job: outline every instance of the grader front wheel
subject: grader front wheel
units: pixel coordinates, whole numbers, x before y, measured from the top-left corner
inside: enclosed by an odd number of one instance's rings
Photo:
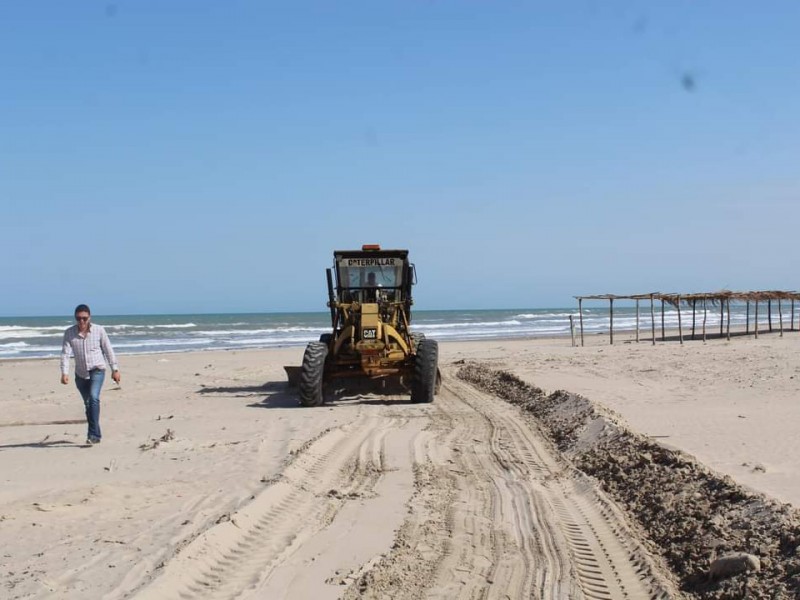
[[[417,347],[416,358],[414,368],[414,377],[411,396],[411,401],[417,403],[429,403],[433,402],[437,386],[438,362],[438,344],[435,340],[425,339],[421,339]]]

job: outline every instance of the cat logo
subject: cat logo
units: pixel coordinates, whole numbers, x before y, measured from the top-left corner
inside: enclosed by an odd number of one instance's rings
[[[363,339],[368,340],[375,340],[377,337],[377,329],[375,328],[364,328],[363,331]]]

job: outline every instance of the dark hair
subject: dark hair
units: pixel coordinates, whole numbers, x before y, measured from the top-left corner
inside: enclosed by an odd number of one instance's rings
[[[91,312],[89,306],[85,304],[79,304],[75,309],[74,314],[77,314],[76,315],[80,312],[86,312],[90,314],[91,316]]]

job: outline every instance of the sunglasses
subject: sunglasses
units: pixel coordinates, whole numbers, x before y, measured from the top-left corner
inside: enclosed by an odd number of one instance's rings
[[[76,321],[87,321],[91,318],[89,317],[75,317]]]

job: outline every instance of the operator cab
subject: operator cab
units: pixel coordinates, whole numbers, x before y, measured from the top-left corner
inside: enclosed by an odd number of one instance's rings
[[[334,268],[336,275],[336,291],[340,301],[366,303],[411,302],[411,286],[414,281],[414,267],[407,261],[408,250],[382,250],[374,246],[366,246],[360,251],[334,251]]]
[[[398,292],[400,292],[402,279],[402,267],[381,265],[367,267],[359,266],[344,266],[340,267],[343,279],[342,291],[351,295],[352,301],[369,302],[393,301],[398,298]]]

